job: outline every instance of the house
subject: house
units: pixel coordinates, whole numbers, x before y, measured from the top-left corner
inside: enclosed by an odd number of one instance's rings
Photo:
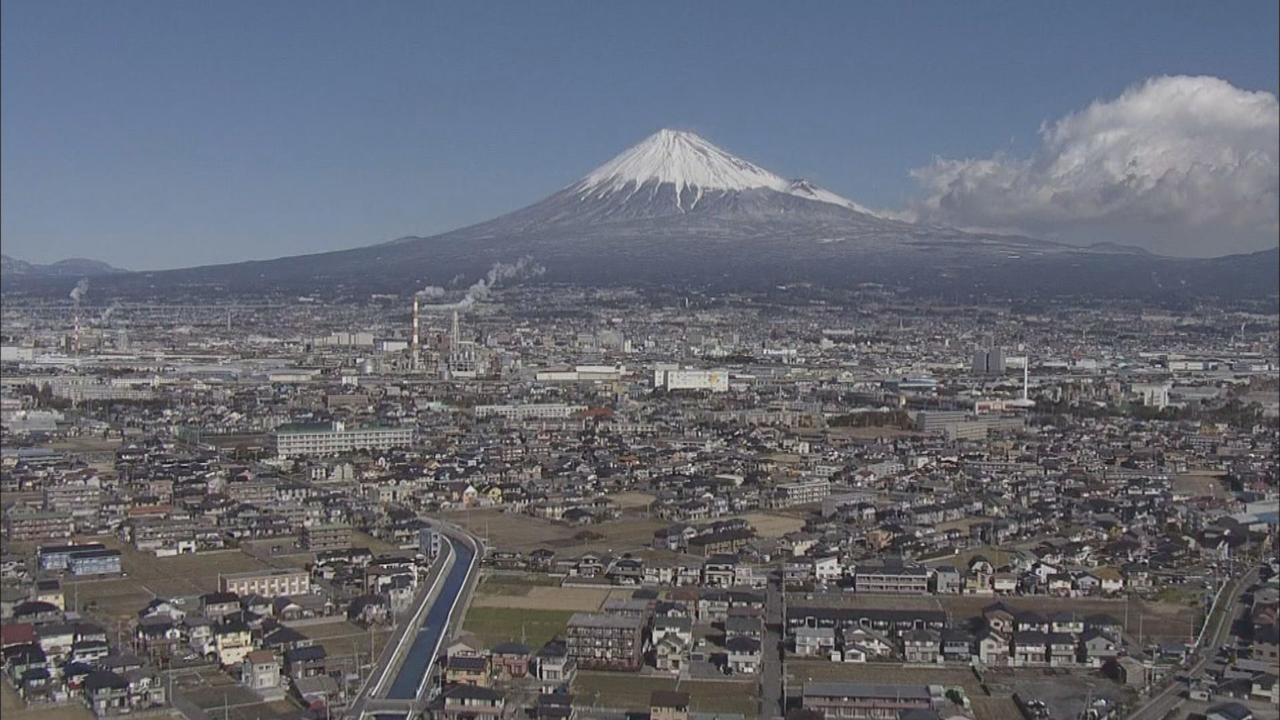
[[[341,697],[340,690],[334,678],[326,674],[319,674],[305,677],[293,677],[292,682],[293,691],[300,702],[316,716],[326,716],[327,709]]]
[[[943,659],[948,662],[961,662],[968,663],[972,657],[974,644],[974,638],[972,634],[963,628],[948,628],[943,630],[941,634]]]
[[[1077,656],[1077,644],[1074,636],[1068,634],[1055,632],[1048,635],[1048,661],[1050,666],[1057,667],[1075,665]]]
[[[282,699],[284,694],[281,683],[281,663],[273,650],[253,650],[245,656],[240,668],[241,684],[266,698],[277,699]]]
[[[491,650],[490,661],[492,671],[497,674],[500,679],[522,678],[528,676],[531,653],[528,647],[520,643],[508,642],[497,645]]]
[[[540,694],[534,708],[534,720],[573,720],[576,714],[573,703],[573,696],[567,693],[558,692]]]
[[[1069,612],[1057,612],[1050,616],[1050,631],[1054,633],[1063,633],[1077,635],[1083,633],[1085,629],[1085,622],[1083,617],[1075,613]]]
[[[1045,633],[1037,631],[1018,631],[1013,634],[1011,646],[1011,665],[1018,667],[1041,666],[1047,663],[1046,649],[1048,637]]]
[[[200,595],[201,613],[211,620],[217,621],[226,616],[239,612],[241,609],[238,595],[233,592],[224,592],[220,591]]]
[[[310,645],[287,650],[284,655],[284,665],[286,674],[292,679],[310,678],[326,674],[327,653],[323,645]]]
[[[242,621],[235,620],[213,627],[213,645],[217,660],[224,667],[238,666],[254,647],[252,630]]]
[[[933,592],[937,594],[959,594],[963,588],[962,578],[959,572],[955,567],[947,565],[935,567],[931,580]]]
[[[461,655],[450,655],[446,657],[444,682],[449,685],[489,686],[489,659],[483,656]]]
[[[472,685],[457,685],[444,693],[443,716],[448,720],[501,720],[505,707],[505,700],[502,694],[490,688]]]
[[[663,690],[656,690],[651,692],[650,701],[650,720],[689,720],[689,694],[684,692]]]
[[[654,650],[655,665],[659,671],[680,673],[687,666],[692,642],[691,638],[674,634],[667,634],[655,643]]]
[[[1014,613],[1014,630],[1017,632],[1030,632],[1047,633],[1051,631],[1051,625],[1047,618],[1033,611],[1021,611]]]
[[[741,636],[749,637],[759,640],[764,638],[763,621],[760,617],[752,616],[741,616],[731,615],[725,619],[724,628],[726,638]]]
[[[1148,682],[1148,670],[1142,662],[1132,657],[1126,656],[1119,656],[1104,662],[1102,670],[1104,675],[1131,688],[1142,689]]]
[[[566,645],[562,642],[552,640],[542,647],[535,656],[534,661],[537,677],[543,692],[552,692],[560,688],[570,686],[576,674],[576,663],[569,655]]]
[[[129,711],[129,680],[113,671],[99,670],[90,673],[84,679],[82,684],[86,701],[96,716],[101,717],[118,715]]]
[[[978,660],[989,667],[1003,667],[1010,664],[1009,650],[1010,646],[1009,639],[992,628],[987,628],[978,633],[977,643],[978,653]]]
[[[855,661],[887,660],[893,658],[895,653],[895,644],[882,634],[866,628],[858,627],[854,628],[845,628],[840,631],[842,648],[844,655],[842,659],[846,662]],[[849,659],[852,653],[853,659]]]
[[[761,641],[747,637],[739,636],[729,639],[725,644],[728,657],[728,667],[733,674],[754,674],[759,671],[761,660]]]
[[[835,629],[828,627],[816,627],[802,626],[794,629],[794,640],[795,654],[803,656],[827,656],[835,647]]]
[[[1110,636],[1096,629],[1091,629],[1084,632],[1080,638],[1080,645],[1079,662],[1090,667],[1101,668],[1109,660],[1118,656],[1120,651],[1119,643]]]
[[[651,632],[651,641],[655,646],[666,637],[674,635],[686,644],[691,644],[693,639],[692,628],[692,619],[687,617],[657,616],[654,620]]]
[[[903,649],[905,662],[912,663],[927,663],[931,664],[940,662],[942,658],[940,635],[934,631],[925,629],[911,630],[903,636]]]

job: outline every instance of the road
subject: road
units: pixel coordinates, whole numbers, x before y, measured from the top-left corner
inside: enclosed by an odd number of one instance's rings
[[[1237,604],[1243,591],[1256,582],[1258,569],[1255,565],[1244,576],[1229,582],[1227,589],[1222,592],[1219,602],[1221,609],[1214,606],[1206,620],[1213,624],[1204,632],[1204,640],[1196,650],[1196,660],[1186,674],[1190,681],[1203,676],[1206,667],[1215,655],[1219,647],[1229,639],[1233,621],[1237,615]],[[1182,692],[1190,683],[1174,681],[1131,712],[1128,720],[1159,720],[1183,703]]]
[[[784,602],[782,588],[771,580],[767,588],[764,635],[761,648],[762,657],[760,679],[761,686],[759,720],[770,720],[784,715],[783,698],[783,658],[784,650],[782,630],[784,622],[783,606]]]

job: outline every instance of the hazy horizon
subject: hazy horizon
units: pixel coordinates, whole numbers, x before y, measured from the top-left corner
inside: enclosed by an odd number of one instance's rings
[[[987,4],[963,6],[736,5],[732,14],[705,7],[607,8],[575,3],[533,7],[382,5],[357,9],[337,4],[298,6],[47,3],[4,2],[3,7],[3,234],[5,255],[35,263],[85,256],[134,270],[196,266],[346,249],[456,229],[529,205],[572,182],[662,126],[692,129],[734,154],[785,177],[805,177],[862,205],[907,219],[1084,244],[1114,241],[1169,255],[1213,256],[1273,248],[1277,231],[1277,55],[1274,2],[1215,8],[1191,4],[1093,5],[1072,11]]]

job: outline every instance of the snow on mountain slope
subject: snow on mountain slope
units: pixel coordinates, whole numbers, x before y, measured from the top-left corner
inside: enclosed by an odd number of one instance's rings
[[[803,178],[799,178],[790,182],[788,187],[784,192],[796,196],[845,207],[858,212],[879,217],[878,214],[850,200],[818,186]]]
[[[728,193],[764,189],[847,208],[861,213],[874,214],[856,203],[804,180],[787,180],[723,150],[692,132],[662,129],[596,169],[570,188],[583,200],[608,198],[619,193],[626,193],[625,200],[645,191],[652,197],[665,185],[673,188],[670,197],[677,208],[683,211],[695,209],[706,193]]]

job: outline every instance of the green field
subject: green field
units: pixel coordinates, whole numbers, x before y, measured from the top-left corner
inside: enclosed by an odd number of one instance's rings
[[[575,704],[631,710],[647,710],[653,690],[677,690],[677,680],[669,677],[643,676],[631,673],[615,673],[579,671],[571,689],[575,696]],[[679,683],[678,690],[689,693],[692,711],[708,713],[739,713],[749,718],[757,717],[759,713],[759,699],[756,682],[714,681],[689,680]]]
[[[556,636],[562,634],[573,611],[514,609],[509,608],[471,607],[467,613],[463,629],[476,635],[480,642],[487,647],[506,641],[522,642],[534,651]]]

